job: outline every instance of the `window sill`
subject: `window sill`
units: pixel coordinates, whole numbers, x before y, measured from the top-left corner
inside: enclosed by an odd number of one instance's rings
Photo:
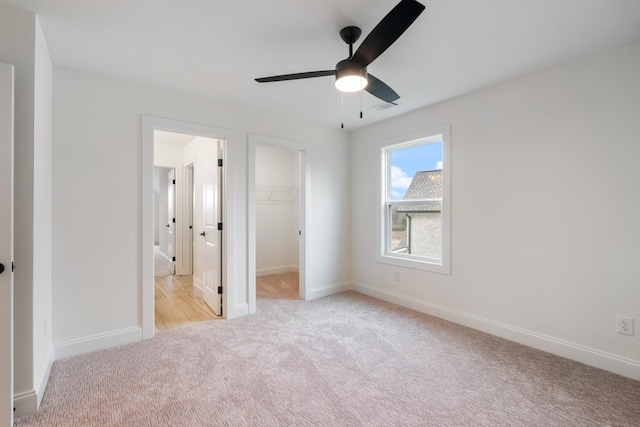
[[[385,254],[387,255],[379,255],[377,261],[380,263],[388,264],[400,267],[421,270],[441,274],[450,275],[450,269],[448,264],[443,262],[440,263],[423,260],[411,259],[406,257],[396,256]]]

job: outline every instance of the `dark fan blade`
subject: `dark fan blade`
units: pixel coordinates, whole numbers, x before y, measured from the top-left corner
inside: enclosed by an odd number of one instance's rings
[[[299,73],[283,75],[259,78],[254,79],[260,83],[281,81],[301,79],[329,76],[335,76],[335,70],[327,70],[323,71],[319,71]]]
[[[414,0],[402,0],[399,4],[394,7],[371,32],[365,39],[352,57],[352,60],[363,67],[366,67],[393,44],[409,27],[425,9],[425,6]]]
[[[368,73],[368,83],[365,89],[367,91],[378,98],[388,103],[392,103],[400,98],[396,92],[383,82],[374,76]]]

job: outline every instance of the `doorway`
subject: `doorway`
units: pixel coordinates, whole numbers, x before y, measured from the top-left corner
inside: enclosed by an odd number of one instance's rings
[[[143,312],[143,338],[151,337],[156,329],[221,317],[226,302],[224,294],[220,294],[225,277],[224,263],[226,242],[221,227],[225,204],[224,197],[225,172],[219,165],[224,159],[225,139],[212,137],[218,133],[210,128],[162,119],[145,117],[143,121],[143,157],[152,163],[151,174],[143,172],[143,177],[153,177],[152,183],[143,179],[143,189],[147,189],[153,198],[163,182],[167,182],[167,216],[164,222],[154,205],[166,206],[164,202],[150,203],[143,201],[143,217],[152,220],[150,228],[143,219],[143,239],[149,246],[144,246],[142,258],[143,276],[142,306]],[[168,243],[174,241],[172,254],[163,253],[161,257],[171,261],[173,269],[169,268],[165,275],[156,275],[156,262],[164,233],[168,237]],[[206,289],[215,290],[216,299],[206,301],[204,297]],[[161,167],[167,178],[155,179],[156,167]],[[156,313],[163,310],[163,318],[158,323]],[[143,169],[149,171],[148,163],[143,162]],[[170,200],[174,200],[172,217]],[[173,141],[168,141],[165,137],[171,137]]]
[[[300,187],[300,151],[271,145],[257,144],[255,148],[255,190],[256,246],[256,298],[300,299],[299,284]]]
[[[249,135],[248,201],[249,237],[248,241],[249,251],[249,290],[250,312],[255,312],[258,298],[306,299],[306,286],[307,280],[306,259],[308,240],[306,234],[309,170],[305,143],[257,135]]]

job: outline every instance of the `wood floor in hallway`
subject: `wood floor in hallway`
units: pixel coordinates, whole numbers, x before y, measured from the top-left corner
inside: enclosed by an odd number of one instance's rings
[[[166,265],[166,260],[161,254],[156,246],[154,253],[155,281],[155,325],[156,331],[208,320],[221,319],[222,317],[216,315],[204,302],[202,291],[193,285],[193,275],[181,276],[172,275]]]

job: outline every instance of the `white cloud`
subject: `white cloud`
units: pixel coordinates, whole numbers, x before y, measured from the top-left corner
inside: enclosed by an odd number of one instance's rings
[[[436,169],[442,170],[443,168],[443,163],[442,161],[438,161],[436,167]]]
[[[400,192],[398,191],[393,190],[391,191],[392,199],[395,200],[401,199],[404,197],[405,193],[405,191]]]
[[[402,169],[396,166],[391,166],[391,187],[395,189],[402,189],[407,190],[412,181],[413,177],[408,176]]]

